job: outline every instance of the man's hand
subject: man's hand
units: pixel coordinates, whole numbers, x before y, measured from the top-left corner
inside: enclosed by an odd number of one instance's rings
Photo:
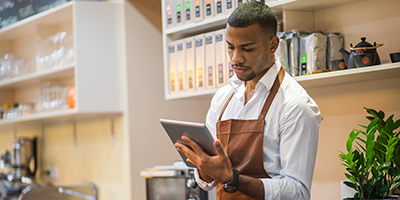
[[[223,184],[231,181],[233,175],[231,162],[227,154],[224,150],[220,140],[214,140],[214,147],[217,152],[217,156],[210,156],[204,152],[198,144],[186,136],[182,136],[181,138],[190,145],[193,150],[178,142],[174,144],[177,150],[183,153],[188,157],[187,161],[195,165],[199,168],[200,175],[204,181],[210,182],[213,180]]]

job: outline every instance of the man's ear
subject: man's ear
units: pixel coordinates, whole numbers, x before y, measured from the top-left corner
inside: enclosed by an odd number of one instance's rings
[[[270,40],[270,49],[271,53],[275,53],[275,52],[278,47],[279,43],[279,37],[275,35],[276,36],[273,36]]]

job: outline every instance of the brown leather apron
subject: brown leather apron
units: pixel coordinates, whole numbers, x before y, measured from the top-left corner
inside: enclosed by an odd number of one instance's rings
[[[270,177],[264,168],[263,153],[263,145],[265,117],[285,75],[283,68],[281,68],[277,76],[260,114],[257,120],[240,120],[232,119],[221,121],[221,118],[225,110],[233,96],[234,93],[230,96],[222,110],[219,117],[216,128],[217,128],[217,137],[221,142],[230,159],[233,168],[239,171],[240,174],[256,178],[270,178]],[[223,190],[223,184],[217,182],[217,199],[222,200],[250,200],[251,198],[238,191],[234,193],[228,193]]]

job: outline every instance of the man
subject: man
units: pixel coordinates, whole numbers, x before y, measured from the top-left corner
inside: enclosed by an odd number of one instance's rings
[[[229,80],[229,84],[218,90],[213,98],[207,116],[206,122],[215,139],[214,146],[218,153],[215,157],[204,153],[198,145],[184,135],[182,139],[189,143],[194,151],[179,143],[175,144],[176,148],[187,156],[189,161],[198,167],[197,182],[203,189],[209,190],[217,186],[217,199],[288,199],[293,200],[310,199],[310,190],[317,148],[319,126],[321,119],[318,107],[301,86],[289,75],[285,73],[274,55],[279,43],[279,39],[276,35],[277,20],[273,10],[260,2],[248,2],[238,7],[229,17],[226,29],[226,40],[228,47],[228,52],[236,75]]]

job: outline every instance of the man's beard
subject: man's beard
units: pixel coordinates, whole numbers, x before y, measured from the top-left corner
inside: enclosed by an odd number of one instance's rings
[[[243,78],[238,77],[240,76],[236,76],[240,79],[239,80],[247,82],[245,81],[249,81],[255,78],[256,77],[256,73],[255,75],[254,71],[251,70],[251,67],[246,67],[241,65],[233,64],[232,63],[232,67],[236,66],[242,68],[246,68],[246,69],[251,71],[251,73],[245,77]]]

